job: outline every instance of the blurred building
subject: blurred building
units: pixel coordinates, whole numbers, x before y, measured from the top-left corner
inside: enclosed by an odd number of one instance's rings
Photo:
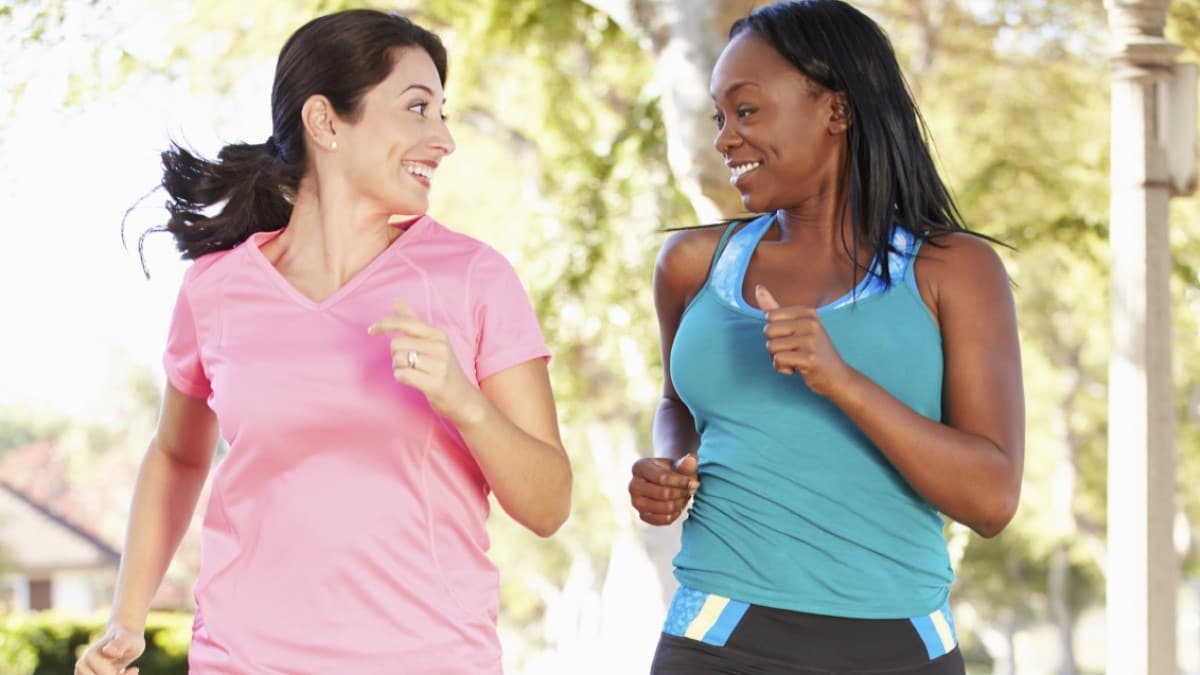
[[[36,502],[12,485],[0,480],[0,604],[8,611],[35,611],[51,609],[68,613],[89,614],[110,604],[120,557],[114,548]]]

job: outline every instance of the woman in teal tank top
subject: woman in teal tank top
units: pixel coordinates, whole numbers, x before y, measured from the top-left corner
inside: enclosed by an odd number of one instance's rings
[[[675,566],[678,583],[651,670],[655,673],[901,673],[933,675],[965,672],[948,600],[952,575],[942,530],[946,516],[990,538],[1007,526],[1018,506],[1024,451],[1023,389],[1014,303],[1006,270],[986,238],[968,232],[931,158],[921,120],[887,37],[871,19],[841,0],[807,0],[763,6],[736,22],[711,77],[717,149],[725,159],[744,206],[758,217],[673,234],[660,252],[654,283],[664,360],[664,395],[653,424],[655,457],[635,462],[630,490],[633,505],[645,522],[666,526],[688,513]]]

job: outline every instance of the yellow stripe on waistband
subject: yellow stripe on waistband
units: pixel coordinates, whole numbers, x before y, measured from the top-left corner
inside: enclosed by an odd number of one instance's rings
[[[729,598],[710,594],[696,617],[689,625],[685,633],[685,637],[695,640],[702,640],[718,619],[729,602]]]
[[[954,648],[956,644],[953,633],[943,612],[939,609],[931,614],[930,618],[940,639],[945,652],[948,653]]]

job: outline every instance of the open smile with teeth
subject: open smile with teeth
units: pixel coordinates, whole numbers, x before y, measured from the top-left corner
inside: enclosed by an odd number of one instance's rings
[[[435,170],[434,168],[424,164],[413,162],[403,162],[403,168],[409,173],[427,180],[431,180],[434,174]]]
[[[737,165],[730,167],[731,173],[731,179],[735,180],[741,176],[761,166],[763,162],[753,162],[751,163]]]

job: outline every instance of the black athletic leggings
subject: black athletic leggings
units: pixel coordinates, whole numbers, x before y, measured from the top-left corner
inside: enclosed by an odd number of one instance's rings
[[[962,675],[966,673],[947,606],[927,616],[910,619],[853,619],[816,615],[752,605],[683,588],[676,595],[651,666],[651,675]]]

